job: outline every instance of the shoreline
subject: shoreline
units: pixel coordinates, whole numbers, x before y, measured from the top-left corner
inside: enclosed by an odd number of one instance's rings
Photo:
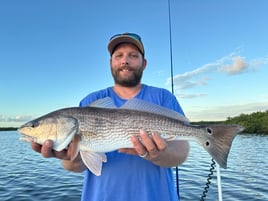
[[[15,131],[19,128],[16,127],[0,127],[0,131]]]

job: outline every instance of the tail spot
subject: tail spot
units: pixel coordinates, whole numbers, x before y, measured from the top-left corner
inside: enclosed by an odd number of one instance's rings
[[[206,129],[208,134],[211,135],[212,135],[213,131],[211,128],[207,127]]]

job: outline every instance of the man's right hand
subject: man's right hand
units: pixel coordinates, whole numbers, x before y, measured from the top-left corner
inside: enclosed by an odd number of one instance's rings
[[[34,142],[31,143],[32,149],[37,152],[41,153],[41,154],[44,158],[48,158],[53,157],[63,160],[70,160],[69,150],[70,150],[69,148],[61,151],[56,151],[52,149],[53,147],[53,141],[51,140],[46,140],[43,145],[38,144]]]
[[[51,140],[46,140],[43,144],[43,145],[33,142],[31,144],[32,149],[37,152],[41,154],[44,158],[49,158],[53,157],[62,160],[62,164],[64,168],[65,169],[71,171],[77,172],[81,172],[85,170],[87,168],[86,167],[82,161],[81,157],[79,153],[78,154],[72,161],[71,158],[73,146],[73,142],[71,142],[67,148],[61,151],[57,151],[53,150],[53,141]],[[75,138],[77,137],[76,135]]]

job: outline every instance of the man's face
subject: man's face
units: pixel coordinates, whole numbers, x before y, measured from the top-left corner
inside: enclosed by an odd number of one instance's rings
[[[143,72],[146,66],[146,61],[141,54],[136,46],[133,45],[128,43],[123,43],[118,46],[113,53],[111,57],[110,63],[112,75],[114,79],[115,83],[124,86],[132,87],[139,84],[141,80]]]

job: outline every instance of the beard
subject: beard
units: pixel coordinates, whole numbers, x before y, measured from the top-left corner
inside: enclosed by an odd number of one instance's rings
[[[133,87],[138,85],[139,84],[140,84],[143,73],[143,69],[145,69],[141,67],[141,68],[134,69],[128,66],[124,66],[117,69],[113,69],[111,66],[111,70],[112,74],[115,84],[116,84],[127,87]],[[122,71],[125,70],[129,71],[129,75],[127,76],[123,76],[121,75],[121,71]]]

